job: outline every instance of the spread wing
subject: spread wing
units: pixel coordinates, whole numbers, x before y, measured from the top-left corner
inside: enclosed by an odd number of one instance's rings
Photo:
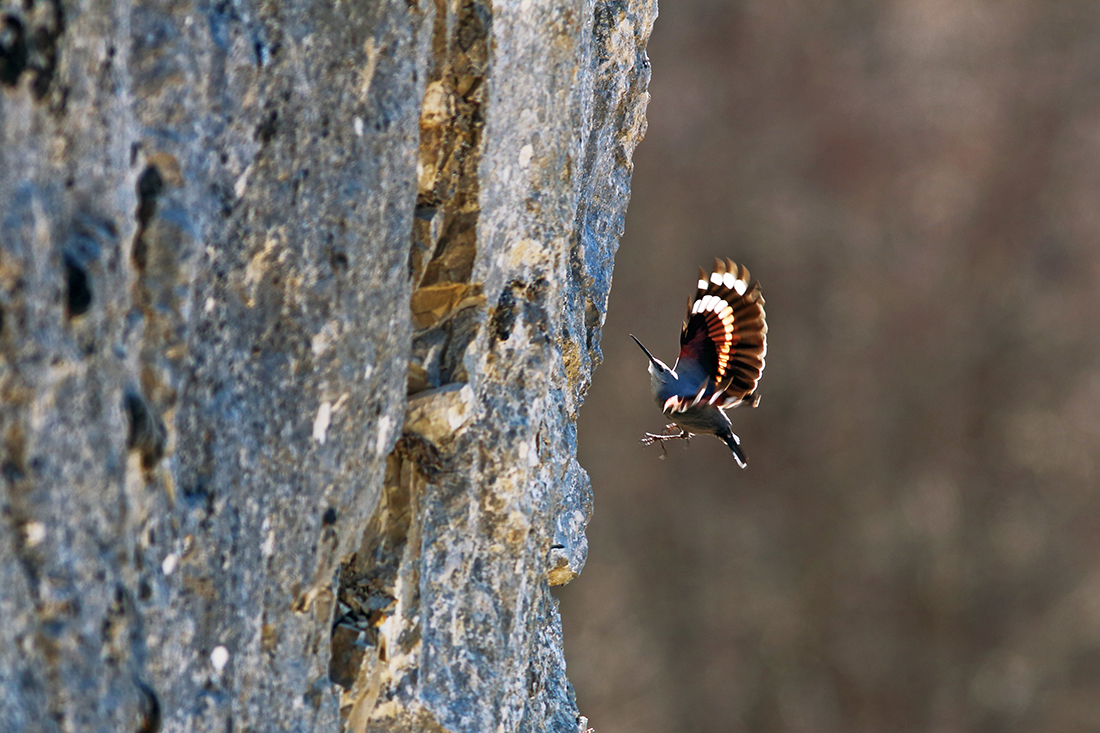
[[[708,275],[701,267],[697,293],[689,303],[687,319],[682,328],[680,360],[694,360],[703,368],[710,382],[701,397],[712,404],[728,408],[747,401],[754,406],[759,399],[754,394],[765,364],[767,328],[763,297],[759,285],[743,265],[716,259],[714,271]]]

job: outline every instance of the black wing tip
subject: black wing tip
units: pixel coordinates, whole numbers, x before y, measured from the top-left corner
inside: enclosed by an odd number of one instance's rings
[[[703,267],[699,267],[699,279],[709,283],[711,273],[716,273],[722,275],[729,273],[746,283],[746,290],[742,297],[749,297],[755,289],[759,295],[760,286],[758,281],[752,277],[750,270],[742,263],[738,263],[728,258],[724,259],[715,257],[713,269],[708,273]]]

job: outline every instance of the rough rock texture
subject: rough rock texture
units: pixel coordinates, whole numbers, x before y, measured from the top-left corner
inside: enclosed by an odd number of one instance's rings
[[[655,12],[653,2],[405,2],[343,3],[22,1],[0,3],[0,618],[0,718],[10,730],[148,731],[305,730],[572,730],[583,727],[564,671],[559,620],[549,584],[569,582],[584,565],[591,491],[575,456],[575,418],[598,352],[613,255],[624,221],[632,151],[643,134],[648,68],[644,48]]]

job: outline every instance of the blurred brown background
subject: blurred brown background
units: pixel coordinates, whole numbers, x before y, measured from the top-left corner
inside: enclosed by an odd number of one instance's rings
[[[1092,0],[895,0],[891,2],[665,0],[651,40],[652,77],[648,136],[637,152],[632,200],[604,333],[605,358],[580,417],[581,463],[592,473],[596,502],[585,574],[561,593],[570,677],[596,733],[775,731],[815,732],[1100,731],[1100,4]],[[704,436],[662,452],[637,443],[644,430],[659,431],[665,422],[650,398],[645,358],[627,336],[634,332],[660,359],[674,360],[680,323],[700,265],[710,267],[716,255],[744,262],[762,284],[771,329],[761,408],[730,413],[751,463],[741,472],[719,440]]]

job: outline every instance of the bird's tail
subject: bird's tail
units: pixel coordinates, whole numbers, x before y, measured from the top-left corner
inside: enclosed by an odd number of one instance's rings
[[[740,447],[740,441],[737,435],[728,430],[724,433],[718,433],[717,437],[721,439],[730,449],[740,468],[747,468],[747,459]]]

